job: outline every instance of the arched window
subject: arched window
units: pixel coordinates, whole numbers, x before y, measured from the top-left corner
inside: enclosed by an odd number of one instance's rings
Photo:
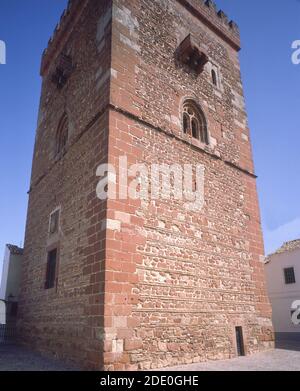
[[[219,85],[218,84],[217,74],[215,70],[213,68],[211,72],[212,77],[212,81],[215,86]]]
[[[208,140],[208,136],[207,125],[206,120],[204,114],[199,106],[195,102],[191,100],[187,100],[183,106],[183,132],[188,135],[198,140],[203,143],[208,145],[209,141]]]
[[[66,114],[64,114],[59,124],[56,137],[56,155],[58,155],[64,152],[65,151],[68,139],[68,119]]]

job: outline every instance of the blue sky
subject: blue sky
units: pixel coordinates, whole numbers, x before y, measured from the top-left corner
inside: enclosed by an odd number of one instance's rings
[[[259,177],[258,184],[264,232],[267,252],[272,251],[284,241],[300,237],[300,221],[299,146],[300,140],[299,119],[300,96],[299,91],[300,65],[296,66],[291,63],[292,42],[300,38],[300,0],[254,0],[250,1],[232,0],[218,0],[216,4],[240,25],[242,40],[241,64],[249,119],[252,136],[256,170]],[[19,245],[23,243],[32,155],[41,83],[39,75],[40,57],[66,4],[66,0],[0,0],[0,40],[6,41],[7,51],[7,65],[0,65],[0,127],[1,131],[0,176],[1,182],[0,205],[0,261],[4,250],[4,245],[8,242]]]

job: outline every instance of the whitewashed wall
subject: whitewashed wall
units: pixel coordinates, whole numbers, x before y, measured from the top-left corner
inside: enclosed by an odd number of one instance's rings
[[[293,251],[280,254],[275,254],[271,256],[271,261],[265,264],[265,268],[267,283],[269,297],[272,305],[273,315],[273,324],[276,333],[300,333],[300,325],[294,325],[291,319],[291,307],[293,302],[300,299],[300,249],[298,249]],[[284,268],[294,267],[296,280],[296,284],[285,284]]]

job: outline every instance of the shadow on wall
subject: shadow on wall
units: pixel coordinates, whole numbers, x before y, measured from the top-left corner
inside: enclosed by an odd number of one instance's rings
[[[275,345],[276,349],[281,349],[295,351],[300,351],[300,333],[275,333]]]

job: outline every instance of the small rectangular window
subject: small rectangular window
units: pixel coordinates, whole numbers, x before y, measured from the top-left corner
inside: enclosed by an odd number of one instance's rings
[[[54,287],[55,285],[56,274],[57,254],[57,249],[54,249],[48,253],[47,265],[46,278],[45,289],[50,289]]]
[[[60,210],[57,210],[50,215],[49,230],[50,235],[52,235],[56,233],[58,233],[59,226]]]
[[[285,280],[285,284],[292,284],[296,283],[295,274],[294,268],[292,267],[288,268],[285,268],[284,271]]]

